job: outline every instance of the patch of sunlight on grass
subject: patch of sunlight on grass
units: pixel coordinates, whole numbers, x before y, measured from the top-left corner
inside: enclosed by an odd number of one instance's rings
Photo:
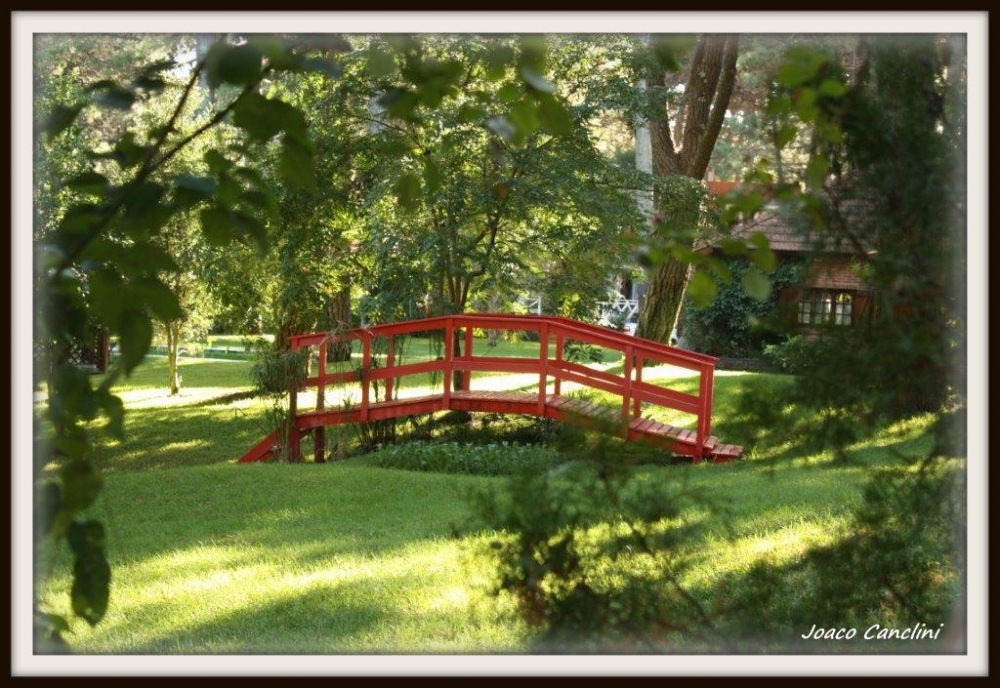
[[[229,387],[182,387],[178,395],[171,395],[166,387],[158,388],[148,388],[132,390],[116,390],[116,394],[120,397],[129,409],[174,407],[209,402],[214,399],[218,399],[233,393],[233,389]]]
[[[643,366],[642,375],[643,380],[662,380],[676,378],[685,378],[698,376],[700,372],[671,365]]]
[[[409,651],[434,650],[466,651],[471,648],[492,647],[493,651],[514,645],[512,638],[480,621],[467,629],[454,620],[488,612],[481,593],[468,590],[469,576],[461,543],[443,538],[412,543],[378,556],[361,553],[333,554],[324,542],[268,549],[243,542],[228,545],[200,544],[184,550],[168,552],[141,561],[116,564],[113,591],[116,600],[103,622],[93,629],[75,629],[74,648],[84,653],[133,652],[138,648],[156,648],[159,653],[181,629],[196,635],[198,628],[211,629],[237,615],[260,614],[264,619],[300,608],[303,600],[318,601],[319,607],[310,612],[335,621],[340,616],[351,618],[352,608],[373,606],[379,618],[392,620],[391,625],[379,625],[341,639],[345,649],[367,652],[396,649]],[[265,633],[259,638],[246,638],[229,647],[236,652],[267,652]],[[68,577],[64,576],[49,587],[54,607],[67,598]],[[180,650],[190,651],[199,644],[196,636],[182,642]]]
[[[711,585],[717,580],[729,574],[746,572],[755,564],[763,562],[778,566],[795,561],[814,548],[834,543],[849,521],[849,515],[836,517],[825,515],[820,519],[803,519],[780,528],[734,539],[724,538],[710,538],[705,540],[697,553],[690,558],[691,566],[685,576],[687,585]]]
[[[923,442],[917,444],[928,444],[923,449],[929,449],[933,439],[931,431],[936,417],[932,414],[924,414],[898,421],[889,426],[851,446],[851,450],[876,447],[888,447],[922,438]]]
[[[203,440],[190,440],[186,441],[178,441],[168,443],[162,446],[161,451],[166,452],[172,452],[196,449],[198,448],[207,446],[209,443]]]

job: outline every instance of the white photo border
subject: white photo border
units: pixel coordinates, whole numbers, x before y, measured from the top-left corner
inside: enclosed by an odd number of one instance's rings
[[[12,420],[12,676],[109,675],[398,675],[615,675],[619,676],[706,675],[987,675],[987,486],[988,321],[987,235],[988,231],[987,102],[988,12],[509,12],[275,12],[23,12],[11,12],[12,80],[12,383],[11,394]],[[31,370],[32,303],[31,298],[32,36],[36,33],[202,33],[239,31],[265,33],[305,30],[309,32],[506,33],[693,33],[705,31],[739,33],[959,33],[968,35],[969,212],[968,245],[969,460],[968,465],[968,651],[966,655],[847,656],[841,655],[775,656],[456,656],[53,656],[32,654],[31,478]]]

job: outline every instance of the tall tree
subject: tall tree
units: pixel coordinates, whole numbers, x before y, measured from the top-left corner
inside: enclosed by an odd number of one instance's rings
[[[313,159],[304,119],[295,107],[257,94],[260,83],[276,71],[313,69],[295,50],[277,40],[258,38],[238,46],[214,45],[204,59],[189,69],[178,69],[173,59],[165,59],[75,88],[56,98],[38,130],[43,136],[36,163],[47,166],[46,152],[63,135],[80,125],[93,134],[79,153],[90,165],[83,173],[61,169],[52,176],[70,195],[67,205],[51,203],[56,217],[36,216],[36,287],[41,308],[36,323],[36,340],[45,344],[52,370],[44,419],[52,428],[52,440],[37,454],[38,496],[36,531],[39,559],[67,543],[73,557],[72,612],[92,625],[98,623],[108,608],[111,572],[105,553],[105,532],[100,521],[83,514],[101,492],[101,479],[93,458],[93,421],[100,413],[108,418],[108,432],[124,437],[124,408],[112,385],[140,365],[151,344],[154,317],[167,322],[184,316],[177,297],[162,276],[179,268],[156,240],[170,229],[171,219],[200,208],[201,229],[208,243],[221,247],[236,241],[264,244],[267,224],[260,207],[272,199],[271,185],[250,168],[261,147],[278,137],[283,156],[293,163],[282,167],[285,182],[300,184]],[[67,351],[92,319],[119,338],[121,355],[95,390],[89,377],[68,360]],[[204,155],[205,169],[179,170],[172,166],[182,153],[229,117],[242,133],[231,146],[209,148]],[[191,95],[202,72],[213,88],[225,86],[225,104],[199,126],[186,127],[184,115],[192,106]],[[35,607],[36,652],[64,651],[68,620]],[[165,118],[150,122],[131,116],[139,102],[163,94],[174,104]],[[54,477],[42,479],[51,465],[58,467]]]
[[[702,35],[690,54],[686,80],[681,90],[662,59],[650,66],[647,89],[652,97],[653,108],[648,119],[654,174],[659,177],[683,176],[700,181],[704,176],[723,123],[736,80],[739,40],[737,35]],[[676,323],[688,279],[690,263],[680,255],[668,254],[651,275],[637,330],[639,336],[667,343]],[[672,216],[682,211],[661,193],[656,200],[657,216],[654,232],[669,233],[680,229]],[[670,45],[661,37],[652,37],[649,43],[656,53],[666,56]],[[677,248],[690,250],[690,239],[685,238]],[[670,237],[657,237],[653,240],[666,239]]]
[[[851,328],[831,326],[801,351],[802,372],[794,378],[793,401],[809,412],[788,431],[798,442],[822,443],[844,460],[852,458],[854,440],[899,419],[933,419],[933,441],[899,454],[906,464],[874,471],[843,538],[810,551],[798,564],[779,574],[761,571],[760,588],[751,595],[755,605],[785,597],[789,582],[815,578],[811,591],[802,590],[785,623],[807,619],[827,628],[848,626],[878,610],[881,619],[895,617],[898,628],[940,620],[960,652],[965,639],[966,448],[966,154],[966,73],[965,36],[918,35],[864,36],[848,63],[821,46],[800,45],[790,48],[778,73],[770,111],[785,113],[811,144],[803,184],[774,193],[779,202],[805,219],[813,236],[871,249],[863,275],[874,288],[877,305],[869,325]],[[770,395],[758,401],[760,418],[774,418],[773,409],[788,402]]]
[[[417,250],[427,256],[435,281],[428,285],[441,310],[463,311],[478,287],[502,276],[522,281],[562,260],[572,260],[584,272],[588,261],[609,268],[622,259],[625,248],[619,237],[640,222],[627,193],[632,182],[597,147],[588,122],[607,105],[584,64],[598,69],[608,57],[596,42],[578,38],[550,37],[543,41],[462,39],[457,43],[441,43],[442,61],[455,54],[468,64],[466,90],[418,128],[407,127],[399,135],[410,142],[414,156],[405,161],[412,179],[420,177],[425,191],[421,205],[399,218],[416,235],[416,227],[424,228]],[[518,54],[518,63],[498,70],[498,56]],[[607,249],[601,253],[575,250],[597,244]],[[527,257],[522,248],[529,243],[538,249]]]

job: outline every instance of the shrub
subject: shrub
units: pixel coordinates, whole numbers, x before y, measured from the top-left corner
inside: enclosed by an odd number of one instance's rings
[[[810,362],[815,356],[815,347],[813,342],[800,335],[794,335],[779,343],[765,345],[763,352],[763,358],[783,372],[798,374],[808,370]]]
[[[753,357],[761,355],[766,345],[778,343],[782,337],[778,298],[778,290],[797,284],[801,273],[801,264],[797,261],[786,261],[768,276],[771,288],[767,299],[759,301],[750,296],[742,287],[742,277],[753,268],[747,259],[738,258],[728,261],[727,265],[732,274],[732,281],[720,286],[715,300],[706,308],[699,308],[686,297],[680,318],[681,330],[689,348],[716,356]]]
[[[369,460],[375,465],[386,468],[433,472],[491,476],[508,475],[520,470],[544,469],[555,465],[559,460],[559,454],[551,449],[505,442],[477,445],[469,443],[416,441],[403,444],[385,446],[371,455]]]
[[[679,632],[699,636],[713,625],[705,609],[679,583],[685,565],[680,546],[698,526],[685,524],[679,516],[686,505],[710,506],[703,496],[662,482],[599,451],[594,461],[574,461],[545,472],[521,472],[511,477],[506,495],[493,492],[478,494],[477,512],[486,527],[496,533],[486,550],[494,565],[494,594],[512,596],[525,622],[538,632],[536,650],[548,652],[609,652],[662,651],[669,648]]]

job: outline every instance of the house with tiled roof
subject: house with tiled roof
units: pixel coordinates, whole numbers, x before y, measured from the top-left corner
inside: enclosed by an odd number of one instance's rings
[[[731,237],[747,240],[756,233],[766,238],[779,263],[791,260],[802,262],[805,266],[800,285],[780,289],[777,294],[779,309],[786,324],[809,334],[824,325],[853,327],[870,319],[874,305],[872,289],[863,278],[864,267],[873,248],[835,240],[831,237],[811,234],[794,220],[774,208],[765,208],[750,221],[738,224],[731,229]],[[730,192],[736,185],[731,182],[711,182],[707,183],[716,194]],[[717,241],[707,240],[696,245],[696,250],[702,253],[716,252]]]

